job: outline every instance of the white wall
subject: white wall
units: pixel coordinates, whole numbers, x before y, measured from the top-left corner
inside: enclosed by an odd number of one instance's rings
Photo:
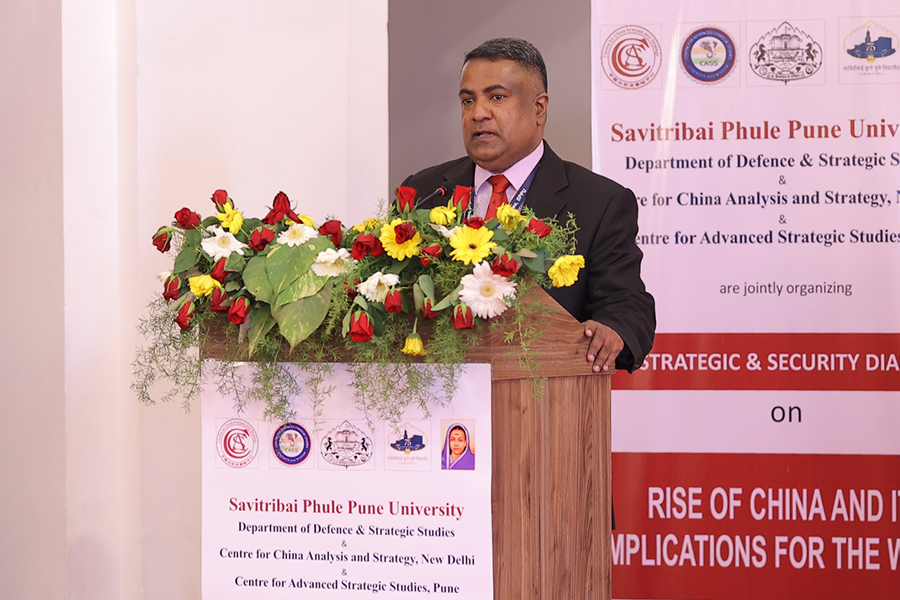
[[[262,216],[276,193],[283,189],[300,209],[320,221],[328,214],[353,223],[369,215],[387,189],[387,0],[275,0],[253,4],[240,0],[62,0],[7,0],[0,5],[0,183],[9,261],[2,284],[7,308],[0,315],[4,341],[0,393],[4,410],[0,433],[0,596],[19,599],[116,598],[178,599],[199,597],[199,408],[187,416],[176,406],[140,407],[129,390],[137,318],[159,286],[154,275],[172,264],[149,244],[152,233],[184,205],[209,215],[211,191],[224,186],[248,215]]]

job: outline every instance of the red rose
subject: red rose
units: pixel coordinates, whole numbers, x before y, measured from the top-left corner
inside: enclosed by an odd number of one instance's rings
[[[247,298],[242,296],[236,299],[228,310],[228,317],[230,322],[240,325],[246,321],[250,308],[250,302]]]
[[[451,318],[455,329],[473,329],[475,328],[473,311],[464,303],[462,303],[455,307]]]
[[[352,340],[356,342],[364,342],[370,340],[374,331],[372,323],[368,315],[363,311],[356,311],[351,317],[351,321],[349,334]]]
[[[227,295],[223,288],[219,287],[215,287],[211,293],[210,302],[210,307],[213,311],[224,312],[228,310],[229,303],[228,302]]]
[[[178,225],[184,229],[194,229],[198,227],[200,223],[200,216],[186,207],[184,207],[175,213],[175,218]]]
[[[414,207],[417,193],[416,189],[411,187],[401,185],[397,189],[397,203],[401,212],[408,212]]]
[[[454,189],[452,199],[453,203],[462,214],[466,211],[469,205],[473,188],[457,185]]]
[[[406,221],[394,227],[395,235],[396,244],[402,244],[412,239],[416,233],[413,223]]]
[[[296,222],[300,222],[300,218],[296,214],[291,208],[289,199],[283,192],[279,192],[274,199],[272,208],[262,222],[271,226],[278,223],[287,217]]]
[[[258,252],[263,250],[266,246],[274,240],[274,232],[270,229],[266,227],[257,227],[251,234],[248,244],[253,250]]]
[[[465,225],[474,229],[478,229],[484,226],[484,220],[479,217],[471,217],[462,221]]]
[[[419,260],[424,267],[431,263],[434,258],[441,256],[442,250],[440,244],[431,244],[422,248],[422,255]]]
[[[336,247],[340,246],[342,238],[342,231],[341,222],[338,220],[331,220],[324,223],[318,230],[321,235],[326,236],[330,236],[332,242]]]
[[[221,258],[215,265],[211,271],[210,276],[217,281],[223,283],[227,273],[225,269],[226,258]]]
[[[167,252],[171,246],[172,230],[167,227],[160,227],[153,237],[153,245],[161,252]]]
[[[215,191],[211,199],[217,207],[218,212],[225,212],[224,209],[225,206],[234,207],[229,199],[226,191],[221,189]]]
[[[397,313],[402,311],[402,297],[399,290],[390,290],[387,294],[384,303],[385,308],[388,313]]]
[[[346,282],[345,283],[346,292],[348,297],[351,301],[358,295],[357,287],[361,282],[361,280],[357,278],[354,283]]]
[[[163,296],[165,300],[169,301],[177,299],[180,295],[180,290],[182,282],[178,276],[170,275],[164,283],[164,291]]]
[[[509,277],[517,272],[521,264],[516,259],[511,257],[510,254],[505,252],[501,255],[496,257],[491,263],[491,269],[494,273],[503,277]]]
[[[351,255],[355,260],[362,260],[368,254],[374,257],[378,257],[385,253],[383,246],[378,238],[371,234],[364,233],[359,235],[353,243]]]
[[[421,302],[421,310],[424,318],[429,319],[436,317],[436,313],[432,310],[434,303],[433,298],[427,297]]]
[[[180,308],[175,319],[175,323],[177,323],[182,330],[187,329],[195,315],[196,307],[193,301],[185,302]]]
[[[538,237],[542,238],[548,235],[552,231],[552,227],[548,226],[542,221],[538,219],[532,218],[529,223],[525,230],[525,231],[535,233]]]

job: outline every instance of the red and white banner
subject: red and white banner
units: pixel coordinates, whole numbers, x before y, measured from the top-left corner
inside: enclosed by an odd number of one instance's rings
[[[613,473],[618,525],[614,535],[613,596],[621,599],[890,598],[900,589],[900,526],[897,522],[900,480],[900,242],[900,9],[887,0],[842,7],[767,0],[750,5],[729,0],[712,7],[684,1],[618,4],[594,0],[592,21],[594,169],[634,190],[640,205],[639,243],[644,253],[643,276],[657,301],[658,335],[654,349],[639,372],[614,376],[613,413]]]

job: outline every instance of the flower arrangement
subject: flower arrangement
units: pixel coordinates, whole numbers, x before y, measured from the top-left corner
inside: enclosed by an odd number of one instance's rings
[[[206,341],[212,324],[226,331],[229,362],[254,359],[258,372],[252,389],[237,390],[249,399],[263,398],[271,415],[287,416],[288,398],[303,387],[311,391],[315,403],[328,394],[315,386],[328,362],[357,362],[356,392],[363,406],[373,408],[383,417],[396,414],[412,401],[426,405],[442,399],[423,397],[436,381],[444,383],[445,398],[451,395],[456,372],[475,333],[514,306],[521,311],[520,290],[531,284],[571,286],[584,264],[583,256],[573,255],[575,226],[571,216],[565,225],[537,218],[526,208],[523,213],[508,205],[500,206],[496,218],[487,221],[466,215],[473,190],[457,185],[446,205],[431,209],[417,208],[417,190],[400,185],[395,202],[381,214],[349,228],[334,218],[317,226],[309,216],[297,214],[283,191],[277,194],[265,218],[245,218],[224,189],[211,195],[215,213],[205,219],[187,207],[176,212],[172,223],[158,229],[152,240],[158,251],[175,255],[172,270],[160,274],[163,289],[140,328],[152,343],[138,352],[133,386],[142,400],[152,403],[151,390],[157,379],[166,378],[175,384],[165,399],[197,395],[200,363],[195,349]],[[299,383],[280,378],[277,364],[286,360],[306,365],[309,379]],[[430,331],[427,343],[417,331],[421,323]],[[517,320],[521,344],[529,337]],[[417,361],[434,366],[438,371],[419,368]],[[221,372],[220,383],[235,379]]]

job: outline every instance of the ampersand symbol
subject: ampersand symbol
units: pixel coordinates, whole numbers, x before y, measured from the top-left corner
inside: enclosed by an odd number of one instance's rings
[[[347,575],[347,571],[346,569],[342,569],[342,576],[346,576]]]
[[[784,176],[779,176],[779,180],[778,181],[780,185],[784,185],[786,184],[786,180]]]
[[[761,366],[757,353],[750,353],[747,358],[747,369],[753,371],[757,371],[761,370]]]
[[[347,543],[346,540],[343,540],[342,543],[342,547],[347,547]]]
[[[805,153],[802,159],[801,160],[801,166],[803,166],[807,167],[812,166],[812,162],[808,153]]]
[[[779,224],[785,224],[786,222],[786,218],[784,215],[780,215],[779,218]]]

